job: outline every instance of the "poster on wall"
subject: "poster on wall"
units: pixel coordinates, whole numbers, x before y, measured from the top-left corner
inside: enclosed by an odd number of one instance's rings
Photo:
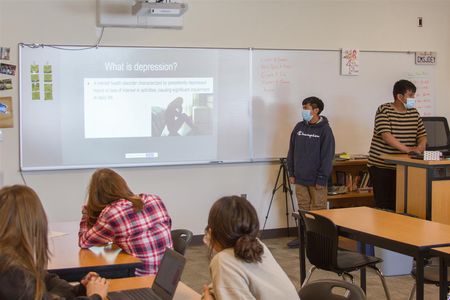
[[[0,63],[0,72],[1,74],[10,75],[14,76],[16,71],[16,66],[11,64]]]
[[[12,97],[0,97],[0,128],[12,128],[13,126],[13,118],[12,101]]]
[[[6,47],[0,47],[0,59],[3,60],[9,60],[10,58],[10,48]]]
[[[348,76],[354,76],[359,75],[359,50],[357,49],[342,49],[341,56],[341,75]]]
[[[12,80],[10,79],[0,79],[0,91],[7,90],[11,90],[13,88],[12,84]]]

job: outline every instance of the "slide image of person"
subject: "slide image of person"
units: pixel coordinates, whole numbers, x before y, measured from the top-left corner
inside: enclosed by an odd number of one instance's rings
[[[177,97],[171,102],[169,104],[165,112],[166,125],[169,132],[169,136],[175,136],[180,135],[178,132],[185,123],[192,129],[194,130],[195,126],[192,121],[192,118],[183,112],[183,103],[184,99],[181,97]]]
[[[198,135],[203,135],[212,134],[212,103],[207,103],[206,99],[208,95],[203,95],[194,94],[192,103],[187,103],[183,97],[177,97],[170,102],[165,109],[158,106],[152,106],[152,136],[175,136]]]

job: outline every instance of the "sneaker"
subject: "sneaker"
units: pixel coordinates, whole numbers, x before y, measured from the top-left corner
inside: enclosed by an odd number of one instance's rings
[[[299,248],[300,245],[299,240],[300,239],[295,239],[293,240],[288,243],[287,242],[287,247],[290,248]]]

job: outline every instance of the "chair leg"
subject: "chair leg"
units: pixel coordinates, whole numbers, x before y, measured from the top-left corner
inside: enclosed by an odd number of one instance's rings
[[[315,266],[312,266],[309,271],[302,285],[302,287],[306,285],[307,284],[311,277],[313,272],[317,269]]]
[[[344,273],[341,275],[344,281],[346,281],[345,275],[346,276],[350,279],[350,280],[353,285],[354,283],[354,277],[349,273]]]
[[[416,284],[415,282],[410,293],[410,295],[409,300],[413,300],[415,295],[416,289]]]
[[[371,268],[375,270],[378,276],[379,276],[383,286],[386,296],[387,300],[391,300],[390,294],[388,289],[387,284],[385,280],[385,278],[380,270],[375,266],[370,266]]]
[[[344,281],[346,281],[345,275],[346,276],[350,279],[350,280],[353,285],[354,283],[354,279],[353,275],[352,275],[349,273],[344,273],[341,275]],[[344,297],[347,298],[348,298],[350,294],[350,290],[347,289],[344,294]]]

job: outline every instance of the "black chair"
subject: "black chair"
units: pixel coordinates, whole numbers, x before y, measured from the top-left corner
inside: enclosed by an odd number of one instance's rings
[[[433,264],[429,264],[424,267],[424,283],[427,284],[433,284],[437,286],[441,285],[440,284],[439,271],[439,265]],[[416,283],[414,282],[413,288],[412,288],[409,299],[411,300],[415,298],[414,297],[416,289]],[[414,279],[416,278],[416,270],[415,265],[412,269],[411,274]],[[447,279],[447,285],[449,285],[450,281],[450,268],[448,268],[447,273],[448,274]]]
[[[192,240],[193,234],[192,232],[186,229],[177,229],[171,231],[171,235],[173,243],[174,250],[183,255],[185,254],[186,249]]]
[[[439,151],[446,152],[447,155],[450,150],[450,143],[449,139],[450,135],[450,131],[448,123],[446,117],[424,117],[422,118],[427,134],[427,145],[426,149],[433,151]]]
[[[303,284],[304,287],[311,277],[312,273],[318,268],[324,270],[333,272],[341,276],[345,281],[345,276],[349,277],[353,284],[354,280],[350,272],[359,270],[364,267],[369,267],[375,270],[381,280],[387,299],[391,299],[384,277],[381,272],[375,265],[383,260],[372,256],[368,256],[355,252],[338,249],[338,231],[336,225],[330,220],[324,217],[309,211],[299,210],[302,222],[305,226],[305,241],[306,255],[312,266]]]
[[[301,300],[316,300],[320,299],[329,300],[366,300],[366,297],[363,291],[360,287],[346,281],[338,280],[318,280],[310,283],[304,286],[300,289],[299,294]]]

